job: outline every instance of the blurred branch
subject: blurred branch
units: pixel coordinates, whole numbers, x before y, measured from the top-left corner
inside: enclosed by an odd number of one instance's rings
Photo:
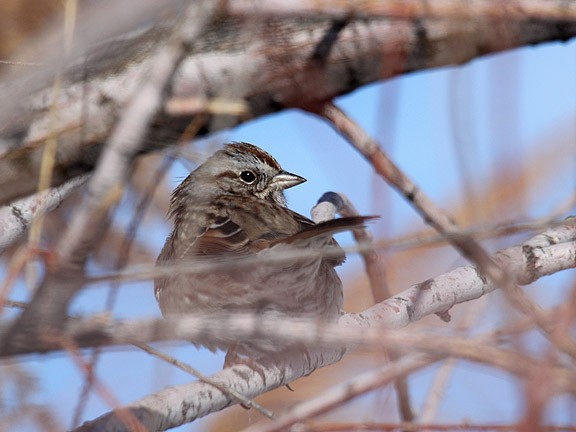
[[[186,10],[165,46],[160,47],[153,58],[152,67],[139,89],[124,111],[111,136],[88,186],[88,193],[83,203],[77,210],[58,247],[59,262],[55,268],[49,269],[44,280],[35,293],[32,301],[15,322],[11,332],[2,339],[1,351],[11,350],[13,346],[29,344],[32,339],[41,337],[41,333],[62,328],[65,324],[69,303],[83,284],[84,264],[93,247],[102,234],[102,229],[109,217],[109,212],[121,197],[124,184],[128,179],[133,160],[141,150],[144,137],[150,123],[162,104],[166,88],[177,68],[184,59],[186,48],[201,33],[217,12],[219,3],[209,3],[206,7],[193,2]]]
[[[458,361],[456,358],[448,358],[442,362],[435,374],[426,398],[419,411],[418,419],[420,423],[432,423],[434,420],[445,395],[452,374]],[[485,316],[489,302],[485,296],[483,300],[463,305],[464,313],[459,315],[461,321],[456,324],[456,331],[458,335],[466,334],[470,334],[474,327],[473,326],[480,317]],[[431,432],[422,427],[421,432]],[[511,331],[508,327],[507,331]],[[533,325],[534,323],[530,320]]]
[[[89,177],[85,175],[73,179],[60,186],[17,201],[9,205],[0,208],[0,254],[9,246],[13,244],[29,227],[34,217],[40,214],[50,212],[60,205],[65,198],[78,187],[84,184]]]
[[[56,336],[53,338],[65,349],[73,363],[84,376],[86,380],[91,380],[98,395],[107,405],[114,408],[122,427],[131,432],[146,432],[143,426],[130,410],[122,409],[119,401],[113,391],[104,384],[101,380],[96,377],[91,369],[90,363],[85,360],[76,345],[70,340],[64,337]],[[52,338],[49,334],[47,337]]]
[[[414,0],[388,0],[384,2],[355,2],[351,1],[337,2],[309,2],[305,0],[296,0],[288,3],[276,0],[270,0],[264,3],[260,3],[249,0],[236,0],[230,2],[230,10],[231,14],[242,16],[288,16],[310,14],[334,17],[345,15],[365,17],[374,16],[402,19],[435,18],[465,19],[473,16],[479,18],[494,18],[510,20],[524,20],[528,18],[571,20],[576,20],[576,2],[572,1],[555,0],[543,2],[539,0],[518,0],[513,3],[503,2],[499,0],[478,0],[463,2],[459,0],[434,0],[430,1]]]
[[[229,10],[223,10],[221,18],[201,34],[197,43],[186,46],[185,59],[169,81],[167,100],[173,101],[154,114],[152,123],[158,127],[143,130],[145,144],[140,151],[146,152],[173,144],[197,110],[209,110],[212,98],[234,99],[234,107],[226,106],[226,112],[242,113],[239,117],[221,115],[220,109],[210,114],[208,124],[199,134],[205,134],[245,121],[249,112],[252,118],[290,107],[311,107],[367,84],[413,71],[467,62],[479,56],[527,45],[555,40],[566,40],[576,35],[576,22],[566,21],[567,14],[554,19],[542,12],[526,8],[524,18],[517,8],[512,20],[496,17],[470,14],[458,20],[427,18],[414,20],[414,13],[404,20],[392,20],[386,17],[360,17],[360,10],[355,10],[339,32],[322,62],[314,61],[314,53],[332,25],[333,19],[312,17],[303,8],[304,19],[283,16],[281,7],[274,21],[265,20],[255,27],[253,20],[245,20],[233,15],[237,2],[227,2]],[[56,127],[50,127],[49,108],[54,101],[48,91],[41,91],[27,98],[22,95],[15,100],[10,95],[15,82],[10,81],[0,90],[7,105],[13,104],[28,113],[17,122],[0,114],[0,203],[6,203],[33,192],[38,180],[38,154],[49,137],[58,134],[60,143],[54,173],[54,184],[58,185],[75,175],[93,170],[99,156],[127,102],[140,91],[138,84],[143,82],[154,61],[153,54],[156,47],[163,45],[174,23],[168,19],[152,29],[139,29],[93,48],[83,64],[70,64],[57,105],[59,114]],[[172,111],[177,101],[207,101],[184,110]],[[93,29],[90,17],[80,16],[77,29]],[[502,11],[505,16],[513,11],[490,6],[493,10]],[[372,13],[370,3],[363,3],[368,15]],[[36,89],[37,85],[28,81],[24,88]],[[83,120],[77,113],[89,113],[89,118]],[[342,18],[342,12],[336,12],[334,18]]]
[[[481,278],[485,277],[502,289],[510,303],[519,310],[535,320],[543,331],[554,344],[576,360],[576,344],[569,338],[562,334],[556,333],[542,317],[542,310],[517,286],[515,274],[509,272],[507,268],[491,258],[485,249],[472,237],[468,235],[444,212],[392,161],[375,140],[370,137],[362,128],[341,110],[332,103],[328,102],[316,108],[316,112],[328,121],[330,125],[346,138],[370,163],[379,175],[408,201],[429,225],[445,236],[455,249],[477,266]],[[446,310],[436,312],[443,320],[450,320]],[[533,250],[528,244],[526,252],[529,253]],[[566,223],[574,224],[574,220]]]
[[[220,317],[184,317],[180,319],[146,320],[123,323],[114,321],[105,316],[86,320],[71,320],[63,336],[67,340],[72,340],[80,347],[148,342],[154,340],[194,340],[195,336],[212,337],[228,342],[255,337],[284,338],[314,346],[308,356],[294,355],[280,363],[264,366],[264,383],[260,374],[244,366],[236,366],[211,377],[224,385],[231,385],[247,398],[285,384],[318,368],[338,361],[344,353],[341,345],[347,345],[349,349],[362,346],[370,349],[421,350],[425,353],[451,355],[500,367],[512,373],[529,376],[541,365],[528,357],[494,347],[481,340],[424,334],[417,334],[413,331],[386,331],[380,327],[399,328],[430,314],[447,310],[455,304],[477,298],[493,290],[493,286],[472,266],[466,266],[415,286],[358,314],[346,314],[337,326],[322,325],[296,320],[265,320],[261,317],[228,315]],[[564,226],[537,236],[532,240],[539,245],[533,249],[524,245],[506,249],[492,257],[521,283],[529,283],[542,276],[575,266],[576,242],[576,228],[571,219]],[[157,428],[159,424],[174,426],[230,405],[236,399],[202,383],[195,383],[173,389],[166,390],[134,403],[128,407],[142,423]],[[555,365],[555,384],[557,389],[576,392],[576,377],[566,376],[574,372]],[[57,342],[43,340],[41,345],[27,345],[23,351],[7,353],[11,355],[40,351],[62,349]],[[199,402],[200,393],[208,391],[209,408]],[[93,424],[101,426],[114,419],[111,414]],[[189,407],[175,416],[173,406]],[[546,315],[547,322],[552,322],[553,315]],[[496,341],[501,339],[503,335],[494,335]],[[164,408],[157,406],[161,400]],[[9,330],[4,325],[2,332]]]
[[[489,342],[496,342],[494,334],[477,338],[431,335],[427,333],[402,330],[388,331],[374,327],[360,331],[356,328],[322,324],[318,325],[310,321],[261,319],[253,316],[219,317],[210,316],[203,335],[225,334],[230,340],[241,338],[246,330],[253,332],[253,337],[271,337],[289,340],[296,338],[309,344],[307,355],[292,353],[281,359],[263,363],[260,372],[243,365],[228,368],[210,377],[221,385],[234,388],[248,398],[288,383],[321,367],[339,360],[343,353],[341,349],[328,348],[328,343],[358,345],[359,341],[368,349],[415,351],[434,356],[453,356],[496,367],[528,380],[542,368],[539,361],[508,349],[497,348]],[[235,398],[201,382],[166,389],[135,402],[124,408],[129,410],[144,424],[152,430],[174,427],[235,403]],[[392,363],[393,375],[384,369],[358,377],[358,390],[368,390],[379,384],[375,380],[375,375],[383,374],[385,382],[396,378],[401,373],[426,365],[432,360],[414,356]],[[576,394],[576,372],[570,367],[553,366],[549,372],[550,388],[555,392]],[[186,329],[196,319],[187,317],[180,320],[157,320],[154,331],[159,335],[181,331],[180,336],[185,339]],[[78,431],[113,430],[123,430],[112,412],[82,426]],[[321,400],[327,409],[333,402],[346,400],[346,389],[355,388],[350,383],[334,389],[334,395]],[[315,413],[321,402],[308,405]],[[216,334],[206,331],[220,329]],[[134,338],[141,337],[133,330]]]
[[[476,422],[472,423],[464,422],[451,424],[441,423],[353,423],[340,422],[338,423],[307,424],[307,432],[347,432],[354,431],[395,432],[399,429],[417,431],[424,430],[438,432],[453,432],[457,431],[464,432],[516,432],[520,430],[520,424],[484,424]],[[576,432],[576,426],[568,425],[545,425],[538,425],[538,432]]]
[[[293,407],[272,422],[258,423],[243,430],[242,432],[271,432],[282,431],[298,422],[306,420],[325,413],[334,408],[361,395],[396,381],[414,371],[427,366],[438,360],[438,356],[430,356],[418,354],[414,354],[401,359],[396,359],[388,364],[375,370],[363,373],[353,379],[335,386]]]
[[[400,293],[360,313],[345,314],[339,321],[344,325],[365,328],[384,325],[388,328],[400,328],[431,314],[445,312],[456,304],[476,299],[497,288],[482,276],[474,266],[464,266],[411,287]],[[71,320],[64,332],[66,336],[80,347],[127,344],[160,340],[181,339],[192,340],[203,332],[210,332],[215,328],[214,319],[208,324],[200,317],[185,317],[187,333],[177,324],[178,320],[156,320],[127,323],[115,322],[104,317],[86,320]],[[576,243],[576,228],[571,217],[556,235],[550,229],[546,236],[535,236],[552,243],[561,239],[562,243],[532,248],[526,244],[502,250],[491,257],[507,270],[519,284],[529,284],[541,277],[575,267]],[[35,341],[31,339],[25,345],[8,347],[1,356],[8,356],[57,350],[62,348],[56,343],[48,343],[40,339]],[[234,338],[247,336],[240,328],[240,323],[232,323],[224,317],[218,325],[218,329],[230,326],[228,342],[234,342]],[[5,323],[0,328],[0,335],[5,337],[11,327]],[[213,336],[222,339],[222,334],[218,332]],[[307,334],[301,334],[298,338],[307,338]],[[174,268],[167,268],[166,271],[174,272]],[[240,330],[239,336],[233,333]],[[255,331],[251,328],[245,332]],[[198,271],[196,268],[187,271]]]
[[[466,228],[462,231],[478,240],[502,237],[523,233],[532,233],[540,231],[544,229],[563,225],[564,221],[556,217],[546,217],[536,221],[498,224],[491,226],[481,226]],[[422,233],[420,234],[411,234],[406,236],[388,240],[376,240],[374,245],[376,249],[397,250],[420,247],[438,247],[443,246],[449,242],[446,236],[435,233]]]

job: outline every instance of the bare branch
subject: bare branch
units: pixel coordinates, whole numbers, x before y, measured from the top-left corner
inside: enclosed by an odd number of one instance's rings
[[[375,303],[379,303],[390,297],[392,294],[387,282],[383,263],[378,253],[374,250],[373,243],[373,237],[367,228],[364,227],[353,230],[353,235],[356,241],[361,247],[361,253]],[[327,213],[331,206],[344,217],[351,216],[358,216],[359,214],[350,200],[343,194],[326,193],[320,199],[318,204],[312,210],[312,215],[322,210]],[[413,411],[411,406],[409,389],[407,381],[404,377],[400,377],[394,381],[394,385],[397,395],[399,409],[402,421],[411,423],[414,419]],[[391,360],[395,360],[399,358],[397,353],[390,351],[389,354]]]
[[[34,217],[51,211],[58,207],[66,197],[78,187],[82,185],[87,181],[88,177],[85,175],[73,179],[56,188],[53,188],[27,198],[19,200],[9,205],[0,208],[0,254],[9,246],[15,242],[29,227]]]
[[[497,288],[473,266],[464,266],[416,285],[358,314],[345,314],[340,321],[346,325],[365,327],[384,325],[388,328],[401,328],[428,315],[447,311],[456,304],[476,299]],[[186,318],[189,333],[182,334],[170,324],[160,324],[155,321],[113,324],[108,320],[72,321],[65,333],[67,338],[74,341],[80,347],[126,344],[137,342],[150,342],[155,340],[180,339],[192,340],[203,332],[211,331],[202,324],[202,319]],[[499,265],[505,267],[511,277],[521,284],[529,284],[541,277],[576,267],[576,240],[562,243],[545,247],[530,248],[524,245],[505,249],[491,256]],[[0,354],[6,356],[61,349],[59,345],[40,340],[29,339],[26,344],[8,347]],[[572,227],[572,235],[576,237],[576,226],[572,223],[573,219],[569,219],[567,225],[561,228],[564,240],[570,239],[566,226]],[[230,328],[227,342],[233,342],[235,337],[245,337],[245,332],[237,336]],[[0,330],[0,337],[6,337],[9,330],[6,324]],[[222,324],[228,321],[224,318],[221,325],[229,325],[239,331],[239,323]],[[253,320],[254,327],[251,331],[256,332],[257,320]],[[219,332],[214,337],[223,337]],[[168,267],[165,271],[174,271]],[[301,334],[299,338],[308,337]],[[548,233],[553,237],[552,231]]]
[[[236,399],[228,394],[222,392],[211,385],[200,382],[196,382],[166,389],[135,402],[124,408],[131,410],[139,420],[151,430],[163,430],[183,424],[236,403]],[[341,350],[311,352],[309,356],[288,356],[276,364],[269,364],[262,368],[261,375],[245,365],[238,365],[224,370],[210,377],[214,381],[219,382],[221,386],[233,388],[247,398],[252,398],[264,392],[286,384],[313,371],[318,367],[338,361],[343,354]],[[86,423],[75,431],[126,431],[114,413],[109,413],[91,422]]]
[[[420,20],[417,26],[412,19],[403,20],[351,18],[333,43],[324,62],[312,61],[313,54],[332,24],[330,19],[278,19],[272,32],[268,26],[259,31],[246,31],[244,26],[252,23],[233,18],[223,19],[203,33],[198,43],[188,47],[187,56],[170,84],[170,101],[204,100],[214,96],[234,99],[244,114],[247,110],[254,118],[290,106],[311,107],[366,84],[416,70],[463,63],[481,55],[551,40],[565,40],[576,35],[576,24],[564,21],[539,21],[528,15],[525,20],[496,22],[471,16],[458,20]],[[95,53],[84,67],[73,67],[58,102],[59,121],[55,129],[49,127],[48,114],[51,98],[46,92],[41,92],[31,101],[24,102],[33,107],[35,116],[28,124],[20,122],[0,137],[0,149],[17,149],[0,156],[0,203],[6,203],[35,191],[38,174],[38,155],[44,142],[56,132],[61,142],[54,177],[57,185],[75,175],[92,169],[124,106],[138,90],[138,85],[150,70],[153,60],[149,53],[169,35],[170,23],[164,23],[156,29],[140,30],[94,48]],[[191,118],[159,111],[153,121],[163,127],[147,129],[144,152],[173,144]],[[201,134],[228,127],[230,123],[214,124],[212,114]],[[83,124],[77,113],[90,113],[89,123]],[[232,118],[234,124],[246,120],[246,115]],[[88,72],[88,82],[82,82],[82,69]],[[79,21],[78,28],[89,27],[90,23]]]
[[[358,16],[376,16],[403,19],[430,18],[443,18],[460,19],[472,16],[479,18],[493,18],[511,20],[523,20],[528,18],[576,20],[576,3],[572,1],[555,0],[543,2],[539,0],[522,0],[512,3],[495,0],[477,0],[464,2],[457,0],[437,0],[426,2],[419,0],[389,0],[385,2],[309,2],[305,0],[296,0],[288,3],[276,0],[261,3],[248,0],[236,0],[230,2],[230,13],[241,16],[300,16],[305,14],[338,17],[343,15]]]
[[[352,145],[367,159],[388,184],[405,197],[423,218],[428,223],[440,233],[465,257],[477,265],[477,269],[493,283],[502,288],[508,299],[514,307],[531,317],[538,323],[545,334],[562,350],[576,359],[576,344],[564,335],[555,333],[541,316],[542,311],[515,283],[516,277],[496,261],[492,259],[480,244],[473,238],[460,229],[456,223],[446,214],[406,175],[400,169],[385,153],[378,144],[355,122],[342,111],[332,103],[327,103],[318,109],[319,114],[326,118],[335,129],[347,138]],[[445,319],[450,319],[445,314],[448,310],[436,312]],[[526,252],[530,253],[533,249],[528,244]]]
[[[100,236],[109,216],[109,211],[121,197],[123,185],[128,178],[134,159],[142,148],[142,140],[151,120],[160,108],[163,101],[165,89],[184,57],[186,48],[211,20],[218,9],[219,3],[205,3],[205,5],[194,3],[186,9],[185,13],[167,44],[159,49],[153,59],[152,68],[140,90],[131,101],[111,136],[94,174],[89,183],[88,195],[74,217],[72,223],[64,235],[58,248],[59,261],[57,269],[49,269],[43,283],[39,286],[29,307],[25,309],[14,325],[12,332],[3,339],[1,350],[9,350],[12,345],[28,344],[31,339],[39,336],[39,330],[46,331],[63,327],[68,305],[75,294],[82,286],[84,264],[91,249]]]
[[[409,373],[429,365],[437,361],[438,357],[422,355],[412,355],[405,358],[396,360],[373,371],[366,372],[349,381],[337,385],[317,396],[297,405],[281,416],[277,418],[272,422],[256,424],[243,430],[243,432],[272,432],[285,430],[296,423],[327,412],[337,406],[369,391],[379,388],[408,375]]]
[[[497,367],[524,378],[528,378],[539,371],[540,362],[506,349],[496,348],[486,343],[486,338],[462,338],[436,335],[432,338],[429,334],[410,331],[385,331],[378,328],[364,329],[361,333],[354,329],[332,325],[321,325],[316,327],[316,337],[321,334],[334,343],[348,343],[356,346],[361,339],[363,345],[370,348],[418,351],[433,355],[454,356]],[[295,335],[312,343],[315,348],[310,348],[306,355],[295,353],[282,359],[263,364],[262,369],[258,372],[244,365],[235,366],[213,375],[211,379],[226,387],[232,387],[249,398],[261,393],[288,383],[297,378],[310,373],[315,369],[338,361],[344,351],[331,349],[321,349],[318,339],[311,341],[309,336],[314,325],[307,321],[287,320],[280,323],[276,320],[260,320],[247,316],[241,319],[232,317],[227,324],[235,324],[226,328],[234,333],[238,329],[253,325],[252,331],[257,330],[257,337],[266,337],[272,334],[289,338]],[[197,382],[167,389],[133,403],[123,409],[128,410],[151,430],[174,427],[235,403],[235,398],[201,382]],[[576,374],[572,369],[555,366],[550,371],[550,384],[558,392],[569,392],[576,395]],[[430,358],[412,357],[393,364],[393,373],[389,373],[384,369],[375,373],[384,377],[384,382],[396,378],[398,374],[429,364]],[[124,430],[115,414],[112,412],[82,426],[78,431]],[[327,402],[310,403],[302,414],[316,413],[328,408],[337,400],[346,400],[346,390],[351,387],[345,385],[337,388]],[[359,378],[358,392],[374,388],[374,372]],[[220,327],[220,321],[211,317],[209,328]],[[182,329],[182,322],[194,321],[192,318],[183,318],[180,323],[170,322],[173,327],[178,326]],[[291,423],[297,419],[293,416],[288,416]]]
[[[236,399],[247,408],[254,408],[254,409],[270,419],[274,418],[273,413],[256,402],[254,400],[245,398],[244,396],[229,387],[222,386],[221,384],[187,364],[180,361],[161,352],[146,344],[136,344],[136,346],[146,352],[171,364],[187,373],[188,373],[205,383],[213,386],[224,393],[228,394]]]

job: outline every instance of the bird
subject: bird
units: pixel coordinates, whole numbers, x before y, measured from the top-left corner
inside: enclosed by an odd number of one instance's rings
[[[333,322],[343,313],[343,298],[342,283],[335,270],[346,258],[332,234],[360,227],[369,217],[351,217],[336,219],[317,224],[306,217],[288,208],[284,191],[306,181],[303,177],[284,170],[270,154],[255,145],[243,142],[228,143],[195,169],[172,193],[168,215],[173,223],[173,230],[167,238],[156,263],[158,267],[175,266],[188,269],[201,268],[197,271],[178,272],[176,268],[155,278],[154,293],[164,317],[194,314],[216,317],[232,313],[249,313],[268,318],[302,318]],[[205,337],[192,341],[197,346],[203,346],[213,351],[227,351],[224,367],[234,364],[244,357],[255,358],[278,355],[294,347],[272,340],[251,340],[226,343],[214,338]],[[237,265],[245,259],[247,265]]]

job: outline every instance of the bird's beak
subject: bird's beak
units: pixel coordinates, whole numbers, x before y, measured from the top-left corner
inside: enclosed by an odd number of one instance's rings
[[[306,179],[297,175],[285,171],[281,171],[276,175],[275,175],[272,182],[277,188],[282,190],[287,189],[302,183],[306,181]]]

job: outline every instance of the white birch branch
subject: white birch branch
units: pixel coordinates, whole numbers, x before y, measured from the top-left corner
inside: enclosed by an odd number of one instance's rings
[[[97,316],[87,319],[72,319],[60,337],[74,341],[79,347],[110,346],[173,340],[194,340],[200,337],[210,337],[224,344],[233,343],[239,339],[262,338],[281,339],[287,342],[309,344],[321,343],[329,345],[340,341],[349,345],[362,344],[362,340],[355,332],[349,335],[338,333],[339,329],[324,325],[317,327],[308,321],[296,320],[266,320],[257,316],[228,314],[220,316],[212,314],[208,316],[183,316],[179,318],[118,321],[106,316]],[[428,315],[447,311],[455,305],[478,298],[496,289],[472,266],[464,266],[411,287],[400,293],[359,313],[347,313],[338,322],[343,329],[373,328],[400,329]],[[522,283],[530,283],[541,277],[576,267],[576,241],[535,249],[527,253],[526,248],[519,246],[500,251],[492,257],[504,266]],[[58,340],[39,340],[1,353],[2,357],[61,350]],[[0,337],[10,330],[6,323],[0,327]]]
[[[71,180],[58,187],[52,188],[35,195],[16,201],[9,205],[0,208],[0,254],[8,247],[14,243],[30,226],[35,217],[50,212],[59,206],[69,194],[77,188],[85,183],[88,178],[85,174]]]
[[[506,363],[510,352],[480,350],[480,355],[472,349],[475,345],[465,338],[439,337],[399,331],[389,332],[381,328],[398,329],[429,314],[446,311],[456,304],[477,298],[495,289],[473,266],[465,266],[412,287],[405,291],[360,313],[344,315],[337,326],[317,326],[308,322],[296,321],[282,322],[266,320],[255,316],[192,317],[164,320],[146,320],[125,323],[113,321],[105,317],[89,320],[71,321],[63,337],[71,339],[80,346],[109,345],[158,340],[193,340],[198,336],[209,336],[230,342],[250,338],[270,338],[305,343],[314,347],[307,356],[294,355],[282,362],[263,367],[264,382],[259,374],[244,366],[227,369],[212,377],[249,398],[310,373],[315,369],[338,361],[344,353],[344,344],[350,349],[361,347],[421,350],[429,353],[435,350],[457,350],[462,357],[503,367],[523,376],[531,371],[514,369],[515,363],[533,368],[525,359],[521,362],[513,356],[511,363]],[[571,217],[564,225],[537,236],[523,245],[503,250],[492,256],[519,283],[529,283],[543,276],[576,266],[576,228]],[[232,398],[203,383],[194,383],[165,390],[132,403],[128,408],[145,424],[154,430],[176,426],[225,407],[234,402]],[[124,430],[112,412],[86,425],[83,430]],[[560,369],[556,388],[574,392],[574,381],[566,370]],[[39,346],[29,346],[26,351],[12,354],[58,349],[58,343],[53,341]],[[538,247],[528,246],[532,242],[538,242]]]
[[[576,35],[576,23],[565,19],[542,19],[538,11],[527,9],[523,20],[517,16],[511,21],[471,15],[458,20],[425,18],[420,20],[393,20],[381,17],[361,18],[350,17],[336,25],[334,20],[343,20],[339,11],[331,18],[315,18],[302,11],[306,19],[279,17],[270,25],[224,15],[216,24],[203,33],[199,41],[187,47],[186,58],[171,81],[169,99],[173,101],[203,101],[218,97],[235,100],[247,107],[252,118],[290,107],[310,107],[369,83],[417,70],[464,63],[481,55],[552,40],[566,40]],[[0,159],[0,202],[5,204],[33,192],[37,183],[39,154],[46,139],[56,132],[60,143],[54,178],[57,185],[75,175],[92,170],[125,105],[139,89],[139,84],[152,66],[154,48],[161,45],[169,33],[170,22],[164,22],[156,28],[124,36],[121,40],[97,47],[96,53],[82,65],[73,67],[57,102],[58,120],[55,129],[48,113],[52,101],[49,92],[41,91],[31,98],[12,101],[32,115],[25,121],[20,121],[0,133],[0,149],[7,149]],[[144,152],[173,144],[196,112],[172,114],[167,108],[154,117],[155,127],[146,131]],[[246,116],[221,116],[211,115],[201,134],[232,126],[247,120]],[[78,23],[79,28],[90,27],[89,19]],[[0,92],[3,96],[12,85],[9,81]],[[78,73],[86,70],[86,78]]]

